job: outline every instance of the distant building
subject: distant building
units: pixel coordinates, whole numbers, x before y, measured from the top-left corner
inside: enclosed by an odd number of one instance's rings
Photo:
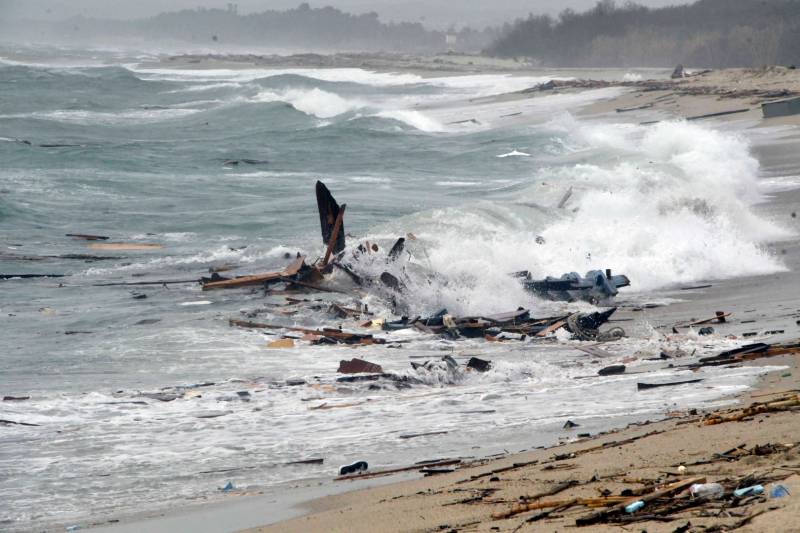
[[[228,3],[227,6],[227,12],[231,14],[236,15],[238,14],[238,4],[234,3]]]

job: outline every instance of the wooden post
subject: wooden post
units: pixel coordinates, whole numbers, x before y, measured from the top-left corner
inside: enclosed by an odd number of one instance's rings
[[[339,231],[342,225],[344,213],[346,208],[346,204],[342,204],[338,214],[332,231],[331,236],[322,265],[323,268],[328,264],[330,257],[335,246],[337,241]]]

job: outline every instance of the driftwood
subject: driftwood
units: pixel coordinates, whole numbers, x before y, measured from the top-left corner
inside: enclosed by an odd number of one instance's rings
[[[703,421],[703,425],[714,425],[729,422],[739,421],[752,416],[763,413],[789,410],[800,406],[800,395],[791,395],[764,403],[754,403],[747,407],[742,409],[737,413],[726,416],[715,413],[711,414]]]
[[[576,526],[583,526],[592,525],[606,520],[624,512],[627,506],[640,500],[645,503],[680,492],[690,487],[691,485],[705,483],[706,477],[693,477],[666,486],[649,494],[626,499],[610,508],[599,511],[580,518],[576,519]]]
[[[453,459],[451,460],[447,460],[422,463],[406,467],[369,472],[362,474],[338,476],[339,477],[334,478],[335,481],[364,479],[383,476],[398,473],[421,469],[425,469],[444,466],[456,465],[461,463],[461,459]]]
[[[64,236],[71,237],[77,239],[90,240],[88,241],[107,240],[110,238],[107,236],[94,235],[86,234],[67,234]]]
[[[194,279],[190,280],[159,280],[153,281],[131,282],[118,282],[104,283],[92,284],[92,286],[136,286],[159,285],[181,284],[198,283],[202,281],[199,279]]]
[[[12,279],[19,278],[23,279],[42,278],[61,278],[66,276],[62,274],[0,274],[0,279]]]
[[[351,361],[341,360],[339,365],[338,372],[345,374],[368,373],[377,373],[379,374],[383,372],[382,366],[358,358],[353,358]]]
[[[694,379],[690,380],[687,380],[675,382],[661,383],[649,383],[637,382],[637,390],[646,390],[663,387],[684,385],[685,384],[691,384],[701,382],[704,380],[702,379]]]
[[[527,502],[514,507],[506,511],[495,513],[491,516],[495,519],[505,519],[529,511],[544,508],[542,507],[530,507],[538,504],[533,503],[529,503],[533,500],[538,500],[544,497],[552,496],[570,488],[578,484],[577,480],[571,480],[557,484],[551,489],[533,496],[528,496],[520,497],[525,499]],[[562,505],[553,505],[552,507],[560,507],[567,504],[562,501]],[[570,504],[577,503],[577,499],[569,500]],[[552,506],[548,505],[547,508]]]
[[[208,290],[226,288],[235,288],[262,284],[271,282],[286,281],[281,278],[289,278],[298,274],[305,265],[305,257],[301,256],[296,259],[282,271],[264,273],[255,275],[245,276],[227,280],[207,282],[203,284],[203,290]]]
[[[538,464],[540,462],[537,460],[527,462],[519,463],[515,463],[510,466],[491,470],[491,471],[478,474],[474,475],[467,479],[462,480],[458,482],[459,484],[464,483],[471,482],[481,478],[486,477],[493,476],[499,473],[502,473],[521,468]]]
[[[706,366],[715,366],[726,365],[744,361],[790,354],[800,355],[800,343],[786,344],[774,344],[756,343],[754,344],[746,345],[736,349],[723,352],[715,356],[702,358],[696,363],[687,365],[688,368],[694,369]]]
[[[361,344],[385,344],[385,339],[375,338],[370,334],[364,334],[344,332],[340,330],[324,328],[322,330],[288,326],[275,324],[259,323],[234,319],[230,319],[228,323],[232,326],[253,329],[273,329],[271,330],[283,329],[332,339],[338,342]]]

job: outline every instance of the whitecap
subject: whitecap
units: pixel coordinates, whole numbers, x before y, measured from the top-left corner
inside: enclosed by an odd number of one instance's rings
[[[530,157],[530,154],[523,152],[522,152],[515,149],[510,152],[496,156],[497,158],[518,157]]]

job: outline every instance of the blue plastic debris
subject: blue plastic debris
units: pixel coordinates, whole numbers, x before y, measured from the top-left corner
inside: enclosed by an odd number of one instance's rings
[[[762,494],[764,491],[764,487],[761,485],[754,485],[748,487],[737,489],[733,493],[735,497],[740,498],[746,496],[750,496]]]
[[[80,529],[80,526],[78,525],[69,525],[71,526],[66,526],[65,529],[67,531],[76,531]]]
[[[772,487],[770,494],[770,498],[779,498],[790,495],[789,490],[784,486],[779,484]]]
[[[645,506],[645,502],[640,500],[633,503],[632,503],[625,507],[625,512],[631,514],[641,509]]]
[[[232,482],[230,481],[228,481],[228,482],[225,486],[220,489],[223,492],[228,492],[234,489],[234,486]]]

